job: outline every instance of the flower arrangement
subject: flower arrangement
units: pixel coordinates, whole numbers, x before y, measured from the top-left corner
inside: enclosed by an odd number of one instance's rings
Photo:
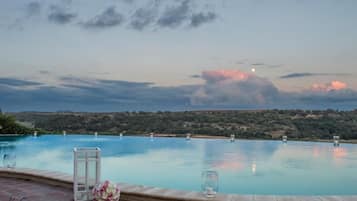
[[[93,197],[93,201],[119,201],[120,195],[120,190],[118,185],[110,182],[111,181],[106,181],[103,183],[99,184],[94,187],[92,191]]]

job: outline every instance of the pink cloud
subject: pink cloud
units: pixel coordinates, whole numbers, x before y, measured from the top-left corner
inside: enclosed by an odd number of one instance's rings
[[[207,81],[211,81],[215,82],[219,81],[226,80],[243,81],[254,75],[246,73],[239,70],[227,70],[221,69],[223,70],[219,70],[203,71],[202,73],[202,77]]]
[[[196,90],[190,98],[192,105],[203,105],[207,104],[214,105],[232,105],[236,104],[245,105],[256,104],[261,105],[270,102],[274,99],[279,95],[278,90],[274,85],[274,84],[265,78],[259,77],[254,74],[248,73],[238,70],[233,70],[219,69],[217,70],[203,71],[201,76],[206,82],[198,88]]]
[[[332,91],[342,90],[347,88],[347,84],[341,81],[332,81],[332,82],[324,84],[313,84],[312,86],[312,90],[315,91],[323,91],[327,92]]]

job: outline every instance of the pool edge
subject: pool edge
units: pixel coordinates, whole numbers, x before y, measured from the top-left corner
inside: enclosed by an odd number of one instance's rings
[[[249,195],[227,194],[219,194],[214,198],[206,198],[202,193],[193,191],[185,191],[138,185],[134,185],[123,183],[119,183],[121,190],[121,201],[207,201],[205,200],[214,201],[282,201],[284,200],[291,201],[350,201],[357,200],[357,195],[335,196],[291,196],[269,195]],[[13,169],[5,168],[0,168],[0,177],[14,178],[34,181],[50,185],[59,186],[72,189],[73,187],[73,176],[69,174],[58,172],[24,168],[17,168]]]

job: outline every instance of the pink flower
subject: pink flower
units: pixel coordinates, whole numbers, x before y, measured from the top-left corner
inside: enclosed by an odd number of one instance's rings
[[[92,192],[94,201],[118,201],[120,196],[120,190],[117,184],[111,183],[110,181],[106,181],[101,184],[99,184],[93,188]]]

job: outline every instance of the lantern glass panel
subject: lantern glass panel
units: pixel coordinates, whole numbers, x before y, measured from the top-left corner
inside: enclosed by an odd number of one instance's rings
[[[8,154],[4,154],[3,157],[3,166],[7,168],[15,168],[16,166],[16,155],[12,153],[6,153]]]
[[[209,170],[211,171],[204,171],[202,174],[202,190],[206,197],[215,197],[218,191],[218,180],[219,182],[218,172]]]

